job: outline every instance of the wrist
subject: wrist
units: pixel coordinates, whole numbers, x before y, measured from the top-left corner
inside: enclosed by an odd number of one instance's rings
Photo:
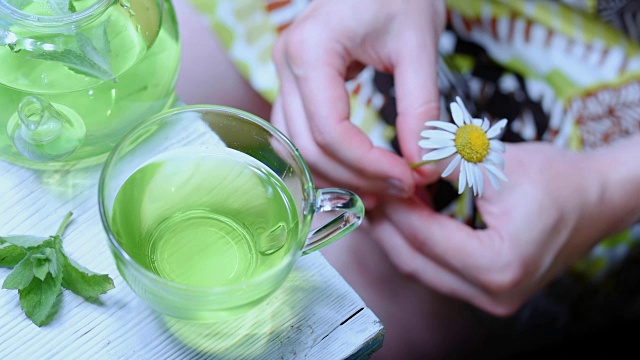
[[[605,235],[622,230],[640,220],[640,162],[637,155],[640,151],[640,135],[635,135],[610,145],[585,154],[587,158],[586,170],[585,176],[590,177],[594,180],[595,188],[594,187],[595,201],[592,205],[605,226]]]

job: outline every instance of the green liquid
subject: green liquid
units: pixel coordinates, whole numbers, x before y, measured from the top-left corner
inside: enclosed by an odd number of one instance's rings
[[[130,9],[114,4],[98,19],[79,31],[90,36],[101,30],[101,26],[105,26],[110,50],[109,68],[115,76],[116,80],[106,80],[74,72],[60,62],[32,58],[36,54],[44,53],[43,46],[54,46],[58,49],[69,49],[77,51],[76,37],[62,33],[38,33],[18,25],[7,27],[0,20],[0,34],[5,30],[15,33],[23,47],[32,46],[16,51],[7,45],[0,47],[0,158],[28,167],[50,167],[52,163],[40,163],[21,155],[7,135],[10,119],[16,120],[18,105],[25,96],[36,95],[50,102],[54,106],[73,111],[72,117],[78,117],[84,122],[86,137],[82,139],[67,139],[63,141],[81,141],[81,146],[62,162],[97,162],[102,160],[124,134],[138,123],[170,106],[174,100],[174,91],[180,53],[176,20],[170,2],[164,3],[164,15],[161,20],[155,0],[132,0]],[[37,12],[26,8],[24,12]],[[62,135],[75,136],[74,132]]]
[[[123,248],[135,261],[163,278],[186,285],[205,288],[235,284],[253,279],[285,263],[299,248],[299,238],[297,213],[293,198],[280,178],[270,169],[248,155],[231,149],[224,149],[193,152],[182,150],[163,155],[139,169],[126,180],[116,196],[113,208],[111,226],[115,237]]]

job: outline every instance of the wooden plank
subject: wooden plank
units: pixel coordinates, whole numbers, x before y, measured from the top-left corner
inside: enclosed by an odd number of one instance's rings
[[[314,346],[312,352],[309,354],[311,358],[342,359],[346,358],[351,359],[367,359],[376,351],[380,349],[383,343],[384,331],[383,325],[371,310],[367,308],[360,308],[349,318],[342,323],[316,346]]]

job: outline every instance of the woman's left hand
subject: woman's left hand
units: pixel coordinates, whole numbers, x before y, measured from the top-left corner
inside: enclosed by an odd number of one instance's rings
[[[636,139],[608,150],[589,153],[576,153],[560,149],[548,143],[532,143],[508,145],[505,156],[507,181],[499,192],[489,187],[475,202],[487,229],[475,230],[455,219],[438,213],[418,198],[388,200],[375,211],[369,213],[374,236],[400,271],[443,293],[465,300],[489,312],[499,315],[511,314],[529,297],[584,255],[603,237],[628,226],[639,219],[640,172],[628,166],[629,154],[637,153],[638,143]]]

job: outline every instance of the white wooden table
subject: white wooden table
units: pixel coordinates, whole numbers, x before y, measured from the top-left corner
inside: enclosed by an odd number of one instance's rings
[[[384,330],[381,323],[353,290],[318,252],[301,258],[284,286],[265,303],[245,316],[225,323],[201,324],[182,322],[159,315],[133,294],[118,272],[110,253],[99,216],[97,202],[97,184],[101,166],[78,169],[47,171],[22,168],[0,160],[0,235],[25,234],[45,236],[53,235],[65,214],[73,210],[74,216],[64,235],[64,248],[71,258],[93,271],[107,273],[114,279],[115,289],[100,297],[99,303],[90,303],[65,289],[61,296],[59,310],[50,323],[39,329],[22,313],[16,290],[0,290],[0,359],[90,359],[94,360],[131,359],[322,359],[367,358],[381,346]],[[10,269],[0,268],[0,282],[4,280]]]

